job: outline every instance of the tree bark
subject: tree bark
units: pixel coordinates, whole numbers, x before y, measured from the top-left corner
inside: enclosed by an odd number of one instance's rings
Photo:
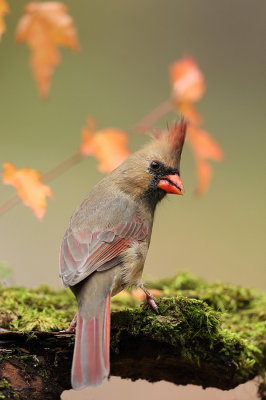
[[[112,300],[111,331],[111,368],[110,375],[126,378],[133,380],[142,379],[152,382],[163,380],[177,384],[193,384],[205,387],[214,387],[224,390],[231,389],[258,376],[264,376],[266,369],[266,294],[246,288],[220,283],[208,284],[200,279],[184,273],[173,278],[169,278],[151,283],[151,289],[159,292],[161,297],[157,299],[158,313],[154,313],[149,307],[140,307],[135,294],[125,293]],[[63,329],[71,319],[76,309],[72,295],[66,291],[55,291],[44,286],[38,289],[6,288],[0,286],[0,326],[8,330],[0,329],[0,399],[11,400],[57,400],[64,389],[70,389],[70,375],[75,335],[71,333],[51,331]],[[265,385],[260,387],[260,398],[265,400]]]
[[[0,332],[0,399],[24,400],[28,399],[43,400],[58,400],[63,390],[70,389],[70,374],[74,340],[74,334],[63,332],[35,332],[31,335],[8,331]],[[243,382],[243,378],[239,377],[236,366],[232,363],[227,366],[227,374],[224,373],[224,365],[218,363],[207,363],[201,362],[200,365],[194,361],[182,360],[176,353],[175,347],[168,344],[152,340],[147,337],[138,335],[132,335],[124,329],[120,334],[119,343],[112,343],[111,350],[111,375],[133,380],[142,379],[152,382],[163,380],[179,384],[194,384],[206,387],[212,386],[225,390],[230,389]],[[116,327],[111,333],[114,339],[119,331]]]

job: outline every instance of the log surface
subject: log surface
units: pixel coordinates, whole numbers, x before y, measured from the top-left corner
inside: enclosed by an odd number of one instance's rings
[[[32,399],[37,400],[58,400],[63,390],[70,389],[70,376],[74,339],[74,334],[62,332],[34,332],[32,336],[16,332],[0,332],[0,398],[16,400]],[[236,373],[236,366],[232,363],[227,365],[227,374],[224,374],[224,366],[217,364],[201,362],[199,366],[195,361],[181,360],[176,353],[174,346],[149,339],[144,336],[132,336],[126,331],[121,333],[119,344],[111,353],[111,368],[110,375],[128,378],[132,380],[143,379],[152,382],[163,380],[179,384],[193,384],[205,387],[213,386],[224,390],[231,389],[244,381]],[[112,336],[117,335],[117,329],[112,329]]]
[[[158,315],[146,307],[140,307],[139,293],[124,293],[112,299],[111,356],[111,375],[134,380],[143,379],[152,382],[163,380],[177,384],[192,384],[228,390],[266,372],[266,294],[251,289],[218,282],[210,284],[187,273],[181,273],[175,277],[149,283],[150,287],[158,298]],[[56,291],[46,286],[35,289],[19,287],[8,288],[0,286],[0,399],[13,400],[57,400],[64,389],[70,389],[70,375],[75,334],[59,331],[66,328],[76,311],[76,302],[69,291]],[[261,391],[260,398],[264,399],[265,386]]]

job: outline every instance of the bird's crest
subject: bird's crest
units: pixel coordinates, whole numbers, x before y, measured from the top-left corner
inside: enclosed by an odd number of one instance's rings
[[[186,135],[187,127],[187,122],[183,116],[182,116],[180,120],[175,122],[171,127],[168,122],[166,123],[167,129],[167,131],[160,132],[158,131],[154,131],[150,133],[150,136],[154,138],[156,140],[166,140],[170,146],[172,150],[177,151],[181,154]]]
[[[168,128],[168,140],[171,146],[174,150],[179,150],[181,153],[185,139],[187,127],[187,122],[184,117],[181,117],[180,121],[179,122],[175,122],[172,127],[169,128],[169,125]]]

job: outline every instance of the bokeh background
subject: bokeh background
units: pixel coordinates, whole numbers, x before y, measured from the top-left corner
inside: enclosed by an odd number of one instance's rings
[[[174,274],[179,270],[188,270],[209,280],[220,280],[266,289],[265,218],[266,191],[265,180],[265,154],[266,142],[265,127],[266,3],[258,0],[215,1],[211,0],[160,0],[64,1],[76,23],[80,40],[81,52],[75,54],[68,50],[62,50],[62,61],[54,74],[50,96],[46,101],[40,101],[28,64],[29,54],[25,45],[15,43],[14,36],[15,28],[26,1],[10,2],[11,13],[7,18],[7,31],[0,45],[0,161],[12,161],[18,167],[34,167],[44,173],[75,152],[79,144],[80,132],[88,115],[94,116],[101,128],[113,126],[130,132],[130,144],[132,152],[148,139],[134,133],[132,127],[146,114],[169,96],[168,68],[171,62],[185,55],[191,55],[196,59],[207,80],[207,92],[197,106],[204,117],[203,127],[215,137],[225,152],[224,163],[214,165],[214,179],[208,193],[199,199],[195,197],[195,169],[190,150],[185,148],[182,163],[182,176],[186,189],[186,196],[171,196],[158,207],[152,241],[145,269],[147,275],[157,277]],[[1,217],[0,260],[6,260],[13,270],[12,281],[15,285],[35,286],[44,282],[57,287],[61,286],[58,276],[58,253],[61,239],[67,226],[70,215],[89,190],[102,176],[96,169],[95,159],[88,158],[51,183],[55,198],[49,200],[47,213],[43,221],[38,221],[29,209],[20,204]],[[14,194],[14,188],[0,184],[0,198],[2,203]],[[104,387],[124,393],[126,386],[119,380],[112,380],[109,387],[107,382]],[[134,383],[133,393],[151,393],[150,385],[139,386]],[[205,391],[202,398],[222,399],[226,395]],[[199,394],[181,391],[180,398],[201,398]],[[174,113],[161,120],[156,127],[165,127],[166,118],[171,123],[175,117]],[[169,389],[169,400],[180,393],[164,386],[163,393]],[[96,391],[87,398],[96,399],[104,398],[102,393]],[[69,392],[64,399],[76,398]],[[243,395],[235,394],[235,399],[244,399]]]

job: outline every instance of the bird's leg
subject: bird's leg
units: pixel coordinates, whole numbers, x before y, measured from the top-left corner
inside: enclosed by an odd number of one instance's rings
[[[74,333],[76,329],[77,321],[77,314],[75,314],[75,315],[71,322],[69,326],[66,330],[66,332]]]
[[[142,282],[139,286],[140,289],[145,293],[146,297],[146,302],[152,310],[158,313],[158,307],[156,303],[155,298],[145,287],[143,283]]]

